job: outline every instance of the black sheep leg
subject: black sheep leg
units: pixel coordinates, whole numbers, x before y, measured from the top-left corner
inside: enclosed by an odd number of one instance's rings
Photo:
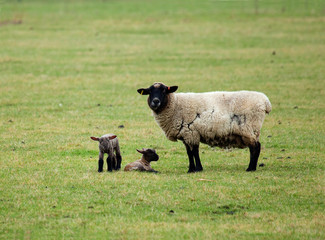
[[[108,155],[106,162],[107,160],[107,171],[110,171],[110,173],[113,169],[112,165],[113,161],[113,159],[109,156]]]
[[[99,155],[98,168],[98,172],[102,172],[103,170],[103,166],[104,162],[103,157],[104,156],[103,153],[100,152]]]
[[[113,170],[118,170],[117,165],[118,167],[117,160],[116,156],[113,157],[112,166]]]
[[[117,170],[117,159],[115,155],[113,155],[111,162],[112,170]]]
[[[250,154],[250,160],[249,167],[245,170],[248,171],[256,171],[257,164],[258,160],[260,154],[261,146],[260,142],[256,142],[255,145],[249,146]]]
[[[104,161],[103,159],[99,159],[98,164],[98,172],[102,172],[103,171],[103,167]]]
[[[116,170],[119,170],[121,168],[121,164],[122,158],[120,154],[116,154],[117,165],[116,166]]]
[[[198,145],[193,147],[193,152],[192,150],[195,159],[195,163],[196,167],[195,166],[195,171],[203,171],[203,167],[202,167],[199,155],[199,147]]]
[[[196,168],[195,170],[194,157],[193,152],[190,147],[190,146],[185,143],[184,144],[186,148],[189,160],[189,168],[188,173],[190,173],[195,172]]]

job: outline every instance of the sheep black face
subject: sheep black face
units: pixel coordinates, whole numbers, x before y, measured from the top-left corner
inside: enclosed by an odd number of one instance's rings
[[[138,150],[137,148],[137,151],[142,154],[143,154],[144,159],[149,162],[154,161],[158,161],[159,157],[155,151],[154,149],[147,149],[143,148],[142,150]]]
[[[157,113],[164,109],[166,107],[167,103],[167,97],[169,93],[175,92],[178,88],[178,86],[174,86],[168,87],[161,83],[155,83],[155,84],[145,89],[146,88],[141,88],[136,91],[142,95],[149,95],[148,100],[148,104],[151,109]]]

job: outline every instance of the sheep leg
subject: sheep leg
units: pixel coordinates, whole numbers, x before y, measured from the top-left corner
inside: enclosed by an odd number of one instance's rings
[[[120,169],[120,165],[118,164],[118,160],[116,155],[114,153],[113,157],[112,166],[114,170],[119,170]]]
[[[249,166],[246,171],[256,171],[257,164],[258,160],[260,154],[261,146],[260,142],[256,142],[255,145],[249,146],[250,152],[250,161]]]
[[[193,152],[190,146],[185,143],[184,144],[186,148],[187,152],[187,153],[189,160],[189,168],[188,173],[190,173],[195,172],[196,168],[195,170],[194,157]]]
[[[120,154],[118,153],[116,153],[116,159],[117,161],[116,170],[119,170],[121,168],[121,164],[122,158]]]
[[[203,167],[202,167],[199,155],[199,145],[193,147],[193,152],[192,150],[195,159],[195,163],[196,167],[195,166],[195,171],[203,171]]]
[[[115,155],[113,155],[112,160],[112,168],[113,170],[117,170],[117,159]]]
[[[107,164],[107,171],[108,171],[112,172],[113,168],[112,162],[113,164],[113,160],[112,156],[108,155],[107,160],[106,158]]]
[[[121,168],[121,164],[122,160],[120,148],[118,142],[118,140],[115,148],[115,152],[116,160],[115,158],[116,162],[116,169],[114,170],[119,170]]]
[[[98,172],[102,172],[103,170],[103,166],[104,162],[103,158],[104,154],[101,152],[99,152],[99,156],[98,167]]]
[[[153,169],[146,170],[149,172],[158,173],[159,173],[159,172]]]

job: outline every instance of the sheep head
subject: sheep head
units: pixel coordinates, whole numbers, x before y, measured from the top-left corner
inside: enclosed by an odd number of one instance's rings
[[[139,94],[144,95],[149,95],[148,100],[148,104],[151,109],[157,113],[159,112],[166,107],[168,100],[168,94],[175,92],[178,88],[178,86],[167,86],[162,83],[154,83],[153,85],[148,88],[141,88],[137,90]]]
[[[92,140],[101,142],[104,141],[108,141],[113,139],[117,137],[116,135],[109,136],[105,135],[99,138],[95,137],[90,137]]]
[[[156,153],[154,149],[150,149],[144,148],[142,150],[138,150],[137,148],[137,151],[142,154],[143,154],[144,159],[148,161],[149,162],[154,161],[158,161],[159,157],[157,153]]]

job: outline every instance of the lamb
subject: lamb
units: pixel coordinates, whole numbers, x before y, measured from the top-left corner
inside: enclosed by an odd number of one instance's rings
[[[104,163],[103,158],[105,153],[109,154],[108,155],[106,162],[107,160],[107,170],[110,171],[114,170],[118,170],[122,167],[121,166],[122,159],[120,151],[119,142],[116,135],[112,134],[108,134],[104,135],[99,138],[95,137],[91,137],[92,140],[100,142],[99,143],[99,155],[98,168],[98,172],[102,172],[103,170],[103,165]],[[114,153],[115,150],[115,155]]]
[[[148,95],[148,104],[157,123],[164,132],[167,138],[172,141],[181,140],[185,145],[189,161],[189,168],[188,172],[194,172],[203,170],[199,155],[199,146],[200,142],[212,146],[227,148],[231,147],[244,148],[248,147],[250,151],[250,162],[246,171],[255,171],[257,164],[261,148],[259,140],[260,132],[266,113],[270,113],[272,108],[270,101],[263,93],[251,91],[225,92],[189,93],[174,93],[178,88],[178,86],[167,86],[162,83],[155,83],[148,88],[141,88],[136,91],[142,95]]]
[[[154,161],[158,161],[159,157],[156,153],[154,149],[150,149],[144,148],[141,150],[136,150],[143,155],[141,159],[134,162],[130,163],[125,166],[124,171],[130,171],[134,170],[145,171],[157,173],[159,173],[153,169],[150,164],[150,162]]]

